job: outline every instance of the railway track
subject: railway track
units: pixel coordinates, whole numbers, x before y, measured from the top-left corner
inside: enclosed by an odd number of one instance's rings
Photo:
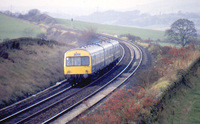
[[[126,53],[124,57],[121,62],[106,75],[104,75],[95,81],[88,85],[82,88],[80,87],[70,88],[72,87],[63,85],[64,89],[60,90],[62,89],[57,88],[57,92],[56,87],[54,92],[58,93],[53,93],[53,91],[51,97],[46,97],[42,95],[40,95],[44,97],[39,97],[39,102],[30,105],[31,103],[27,104],[23,109],[18,111],[13,114],[9,115],[8,111],[7,114],[2,114],[0,110],[1,123],[43,123],[41,122],[47,123],[53,121],[65,113],[71,110],[89,98],[95,95],[103,89],[119,78],[121,76],[126,76],[130,77],[132,74],[130,73],[134,73],[133,70],[136,70],[136,66],[132,66],[130,65],[134,65],[133,62],[134,57],[133,56],[134,52],[129,52],[133,50],[133,48],[129,46],[132,44],[127,42],[126,45],[122,44],[123,48],[124,48]],[[121,74],[123,73],[125,74],[123,75]],[[134,59],[138,59],[139,61],[139,58]],[[4,113],[6,110],[5,108]],[[140,57],[141,59],[141,54]]]
[[[134,60],[134,62],[132,61],[128,64],[125,69],[114,78],[107,83],[105,87],[101,87],[97,93],[94,93],[84,99],[85,101],[75,106],[77,107],[70,111],[67,110],[67,113],[61,116],[59,114],[55,116],[44,122],[45,123],[67,123],[71,122],[74,123],[74,119],[85,112],[87,110],[95,105],[99,102],[100,102],[110,94],[113,92],[124,83],[134,74],[141,64],[143,59],[142,54],[142,52],[138,46],[132,45],[136,48],[133,49],[138,49],[138,51],[134,54],[138,54],[131,60],[135,59]],[[130,43],[129,45],[133,43],[128,42]],[[57,116],[59,117],[56,117]]]

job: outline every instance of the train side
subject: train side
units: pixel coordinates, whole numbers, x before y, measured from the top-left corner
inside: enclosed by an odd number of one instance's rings
[[[97,73],[101,70],[105,68],[115,62],[119,59],[121,55],[120,46],[119,42],[115,40],[111,40],[109,41],[102,41],[95,44],[85,46],[80,48],[74,49],[71,50],[66,52],[64,56],[64,73],[65,75],[69,80],[72,85],[75,85],[75,83],[80,82],[83,78],[87,78],[88,76],[93,75]]]

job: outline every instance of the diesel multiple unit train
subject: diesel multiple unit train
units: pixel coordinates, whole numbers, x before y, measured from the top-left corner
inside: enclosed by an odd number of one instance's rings
[[[77,85],[75,84],[79,82],[83,79],[85,79],[89,77],[94,76],[101,70],[107,68],[112,65],[118,61],[121,55],[121,50],[119,42],[115,40],[109,40],[105,41],[102,41],[89,45],[79,48],[74,49],[67,51],[64,55],[64,73],[67,79],[68,79],[72,86]]]

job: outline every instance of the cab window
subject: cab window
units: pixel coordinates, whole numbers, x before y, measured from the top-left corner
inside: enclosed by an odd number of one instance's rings
[[[81,57],[81,66],[89,66],[89,57],[87,56],[83,57]]]
[[[89,66],[89,57],[87,56],[82,56],[80,57],[67,57],[66,60],[66,66]]]

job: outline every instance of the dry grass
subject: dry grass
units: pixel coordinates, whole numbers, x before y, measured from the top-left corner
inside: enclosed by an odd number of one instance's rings
[[[155,92],[155,96],[160,96],[161,91],[166,91],[166,90],[170,84],[174,85],[170,82],[173,82],[178,79],[178,74],[185,71],[187,69],[191,66],[196,59],[200,57],[200,53],[199,49],[195,49],[193,45],[189,45],[189,46],[185,48],[181,48],[163,47],[156,46],[150,48],[155,58],[157,58],[155,62],[156,64],[155,68],[162,76],[158,81],[153,84],[150,90]],[[198,104],[197,99],[200,97],[194,98],[196,94],[199,90],[198,86],[199,85],[193,86],[195,81],[198,85],[199,80],[199,73],[192,74],[195,72],[189,74],[184,78],[188,79],[186,83],[187,83],[188,87],[186,87],[186,84],[176,88],[175,93],[173,96],[169,96],[169,98],[166,98],[165,101],[166,102],[163,106],[161,111],[162,112],[157,115],[158,116],[156,123],[200,123],[199,119],[198,112],[194,110],[194,107],[198,106],[199,102]]]
[[[190,46],[189,46],[185,48],[178,48],[180,49],[168,47],[164,48],[165,47],[156,48],[156,57],[157,59],[155,63],[155,68],[162,76],[162,80],[158,80],[160,81],[154,83],[153,88],[154,90],[157,86],[158,89],[160,89],[160,87],[165,87],[171,84],[169,82],[172,82],[177,79],[177,74],[178,70],[186,70],[196,59],[200,57],[200,51]],[[169,83],[162,83],[164,82],[168,82]],[[169,50],[166,50],[167,49]],[[179,54],[176,54],[177,53]]]
[[[161,90],[165,88],[166,88],[166,85],[167,87],[170,83],[170,81],[165,79],[163,80],[162,78],[160,79],[156,82],[154,84],[151,88],[151,90],[160,89]]]
[[[9,55],[9,59],[4,59],[0,57],[0,101],[1,107],[10,104],[19,100],[23,98],[31,95],[54,84],[58,81],[64,79],[63,68],[63,60],[64,52],[71,48],[65,46],[55,45],[51,46],[51,47],[44,45],[39,45],[33,44],[35,45],[26,46],[22,46],[22,49],[20,50],[13,49],[8,51]]]
[[[149,47],[149,43],[139,42],[136,41],[137,44],[145,48],[148,48]]]

